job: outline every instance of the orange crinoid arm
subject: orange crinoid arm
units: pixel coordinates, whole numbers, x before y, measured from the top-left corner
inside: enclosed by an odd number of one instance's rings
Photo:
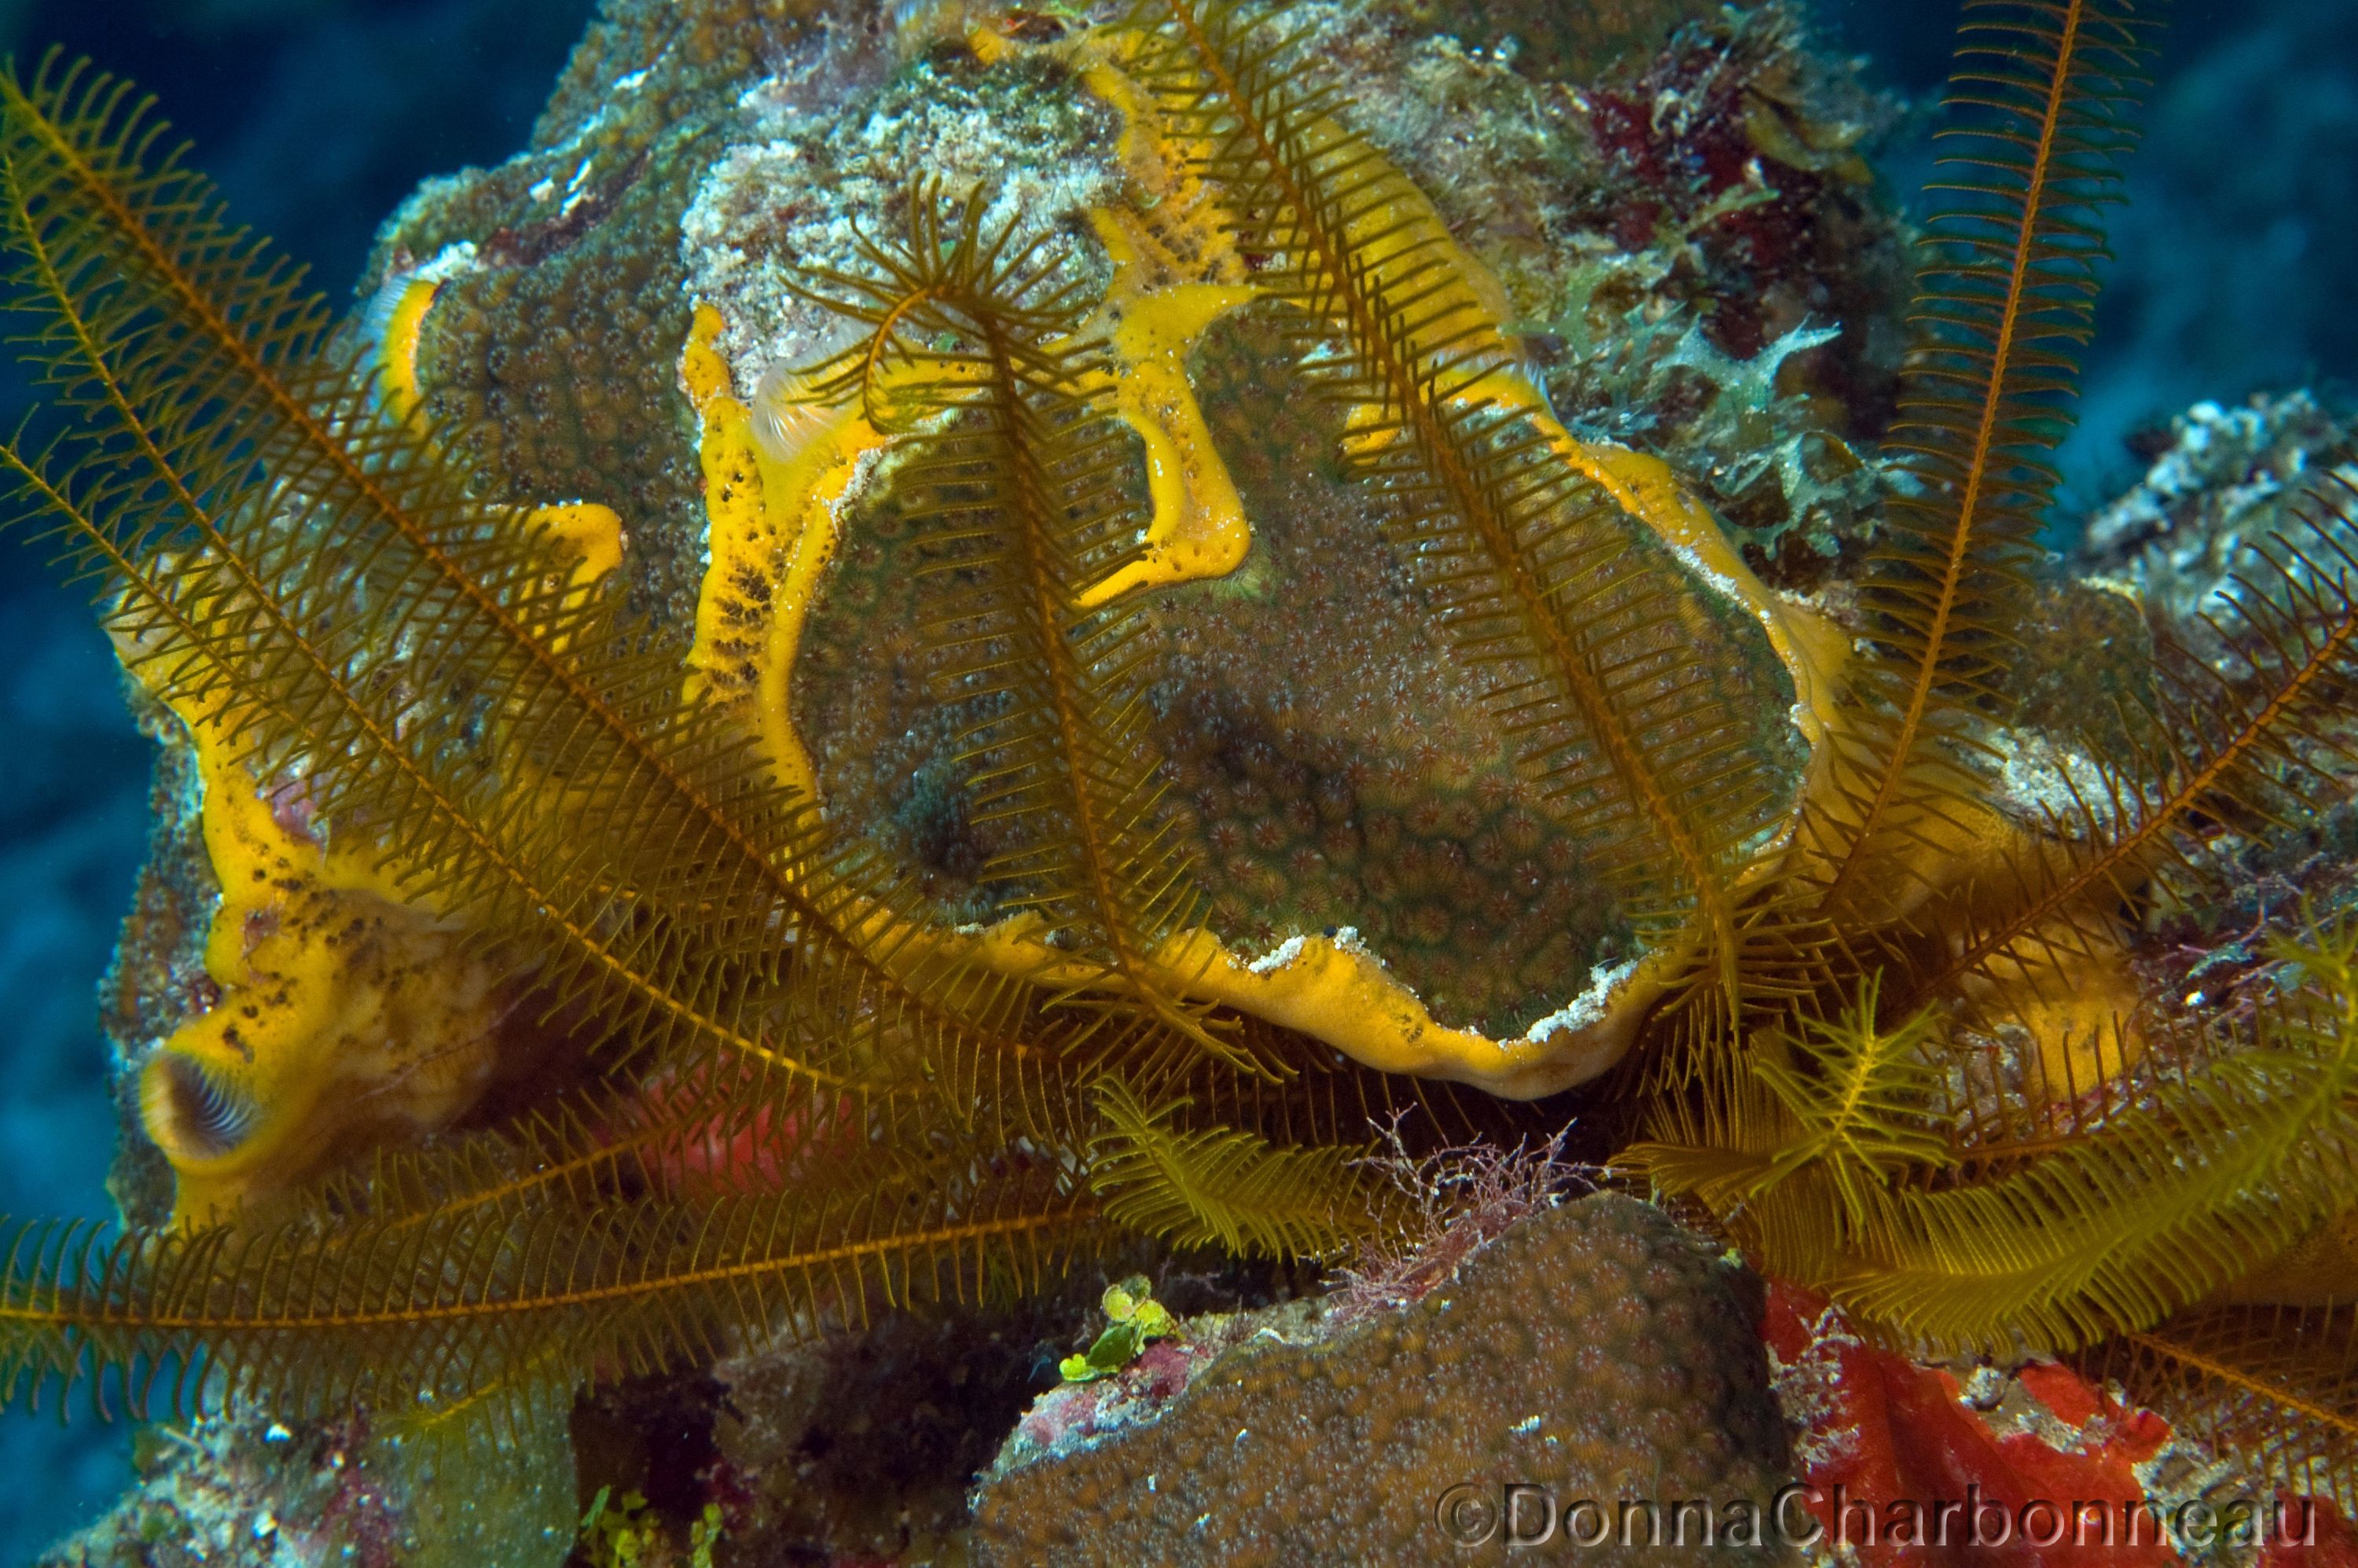
[[[1917,483],[1891,501],[1889,522],[1859,589],[1878,657],[1859,675],[1862,706],[1834,740],[1833,788],[1812,814],[1808,838],[1825,858],[1817,906],[1833,916],[1907,870],[1912,845],[1943,837],[1944,802],[1979,793],[1968,771],[1978,744],[1967,729],[1972,716],[1999,712],[2008,657],[2006,602],[2024,580],[2057,477],[2046,458],[2070,427],[2077,378],[2072,352],[2089,338],[2104,247],[2096,212],[2119,199],[2119,162],[2136,135],[2124,115],[2146,51],[2133,0],[1969,0],[1951,103],[1960,119],[1941,133],[1945,150],[1932,189],[1949,203],[1928,222],[1901,412],[1887,444]]]
[[[1429,613],[1455,655],[1478,676],[1515,760],[1552,813],[1595,846],[1601,876],[1627,899],[1637,923],[1732,1001],[1747,983],[1736,884],[1753,844],[1788,804],[1777,766],[1756,747],[1745,716],[1759,708],[1762,668],[1747,628],[1724,616],[1628,509],[1625,496],[1574,456],[1516,370],[1474,271],[1427,200],[1370,143],[1341,123],[1346,94],[1303,70],[1297,45],[1268,8],[1200,0],[1168,0],[1135,13],[1143,38],[1131,63],[1181,135],[1204,146],[1201,171],[1219,192],[1241,249],[1273,259],[1256,281],[1297,309],[1290,323],[1304,379],[1348,409],[1347,452],[1359,476],[1383,495],[1393,547],[1415,565]]]

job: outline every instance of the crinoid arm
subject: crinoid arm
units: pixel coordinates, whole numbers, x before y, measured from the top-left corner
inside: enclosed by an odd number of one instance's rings
[[[1963,21],[1943,153],[1930,192],[1945,203],[1927,223],[1900,409],[1886,444],[1914,481],[1896,494],[1859,587],[1877,654],[1857,671],[1861,703],[1833,738],[1833,789],[1813,803],[1804,834],[1826,863],[1812,873],[1820,916],[1871,918],[1877,904],[1904,903],[1926,873],[1976,833],[1965,804],[1982,793],[1977,772],[1992,760],[1975,720],[2004,713],[2012,646],[2005,630],[2039,556],[2036,541],[2057,482],[2048,457],[2070,427],[2076,390],[2075,354],[2090,336],[2104,251],[2100,213],[2120,200],[2121,161],[2136,139],[2129,115],[2147,56],[2148,22],[2131,0],[1970,0]]]
[[[1096,353],[1081,341],[1084,314],[1073,285],[1058,286],[1040,243],[1016,245],[1011,223],[987,226],[983,189],[953,204],[931,183],[912,189],[906,238],[866,243],[867,275],[814,275],[810,284],[833,308],[867,329],[813,395],[858,401],[871,421],[902,434],[898,483],[915,494],[907,517],[922,530],[926,586],[922,630],[938,656],[944,695],[979,705],[985,714],[960,740],[974,821],[995,824],[1011,841],[980,872],[1005,888],[1004,914],[1036,918],[1055,936],[1056,968],[1078,972],[1062,986],[1061,1004],[1118,1021],[1124,1012],[1247,1066],[1226,1038],[1236,1031],[1185,994],[1195,976],[1168,963],[1206,908],[1157,776],[1163,762],[1148,727],[1147,688],[1159,673],[1158,640],[1132,593],[1107,600],[1093,590],[1141,560],[1149,519],[1131,482],[1121,427],[1107,410]]]
[[[2346,1303],[2321,1305],[2230,1304],[2192,1308],[2148,1329],[2108,1341],[2075,1358],[2088,1376],[2119,1383],[2136,1400],[2169,1412],[2177,1429],[2218,1452],[2235,1454],[2261,1479],[2310,1509],[2323,1498],[2346,1515],[2358,1509],[2358,1308]]]
[[[457,1437],[512,1420],[546,1387],[574,1388],[591,1376],[652,1372],[711,1358],[725,1346],[863,1321],[872,1310],[1037,1288],[1086,1235],[1097,1205],[1065,1194],[1052,1173],[1018,1168],[977,1176],[881,1152],[834,1160],[791,1192],[734,1193],[699,1200],[601,1205],[440,1202],[414,1211],[350,1217],[325,1232],[312,1215],[279,1226],[96,1233],[74,1227],[20,1228],[0,1289],[0,1376],[10,1400],[84,1390],[96,1407],[146,1417],[254,1405],[290,1420],[370,1405],[399,1422],[422,1417]]]
[[[1354,1167],[1368,1152],[1329,1146],[1285,1149],[1242,1130],[1184,1126],[1190,1102],[1183,1098],[1151,1108],[1120,1078],[1109,1076],[1098,1085],[1098,1101],[1106,1129],[1092,1140],[1091,1184],[1111,1218],[1134,1229],[1189,1247],[1215,1247],[1230,1253],[1310,1257],[1333,1255],[1377,1227],[1381,1217]]]
[[[1705,1033],[1732,1021],[1763,970],[1745,960],[1757,927],[1740,889],[1753,857],[1791,803],[1793,759],[1751,727],[1782,677],[1748,618],[1713,600],[1638,516],[1639,499],[1613,460],[1570,439],[1521,376],[1465,258],[1422,193],[1365,139],[1343,125],[1344,94],[1321,81],[1271,7],[1175,1],[1137,7],[1129,21],[1142,36],[1133,66],[1180,136],[1203,148],[1199,172],[1219,192],[1238,248],[1271,258],[1267,287],[1293,308],[1288,325],[1302,375],[1348,411],[1347,460],[1381,500],[1386,528],[1401,558],[1414,563],[1429,610],[1454,654],[1477,676],[1518,764],[1554,815],[1593,847],[1597,879],[1624,898],[1657,951],[1661,989],[1693,978]]]
[[[5,82],[5,216],[14,249],[8,298],[29,320],[58,419],[36,424],[2,452],[21,522],[40,529],[101,596],[140,676],[168,703],[219,713],[222,741],[259,787],[289,777],[347,841],[376,843],[400,893],[493,940],[548,1011],[595,1018],[605,1038],[645,1054],[720,1055],[839,1088],[894,1094],[977,1054],[1021,1053],[1022,991],[967,979],[956,958],[906,949],[914,893],[865,846],[829,839],[807,802],[781,788],[722,715],[681,697],[675,659],[575,579],[576,551],[518,511],[473,500],[425,422],[382,413],[369,368],[331,331],[327,309],[261,242],[230,227],[207,183],[159,151],[163,131],[124,83],[52,60],[29,80]]]
[[[2067,1350],[2143,1331],[2241,1279],[2352,1206],[2358,1185],[2353,951],[2358,930],[2345,922],[2284,953],[2308,974],[2306,987],[2239,1035],[2148,1059],[2128,1094],[2031,1138],[1960,1145],[1965,1097],[1990,1081],[1920,1019],[1887,1033],[1855,1011],[1801,1067],[1764,1051],[1689,1106],[1657,1112],[1662,1134],[1626,1156],[1665,1191],[1704,1201],[1778,1273],[1820,1285],[1870,1324],[1904,1339],[1947,1347],[1994,1348],[2018,1339]]]

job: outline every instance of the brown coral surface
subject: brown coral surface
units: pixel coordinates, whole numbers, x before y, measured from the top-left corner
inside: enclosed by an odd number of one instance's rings
[[[1545,1485],[1562,1506],[1592,1498],[1611,1511],[1625,1499],[1769,1499],[1790,1474],[1787,1438],[1768,1392],[1764,1357],[1754,1332],[1758,1284],[1644,1203],[1601,1194],[1541,1215],[1501,1237],[1421,1303],[1315,1345],[1248,1343],[1201,1375],[1159,1422],[988,1479],[978,1496],[975,1561],[979,1564],[1343,1565],[1410,1564],[1448,1560],[1456,1548],[1443,1519],[1453,1498],[1497,1498],[1509,1483]],[[1455,1515],[1457,1530],[1478,1527],[1478,1503]]]

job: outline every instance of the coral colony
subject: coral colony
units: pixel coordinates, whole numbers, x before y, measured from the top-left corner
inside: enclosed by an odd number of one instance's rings
[[[226,216],[124,83],[54,59],[0,82],[9,295],[47,405],[5,452],[17,519],[89,583],[166,757],[158,846],[113,984],[146,1144],[122,1163],[122,1228],[29,1227],[0,1287],[7,1387],[168,1422],[178,1443],[75,1561],[338,1549],[369,1562],[1408,1562],[1652,1498],[1713,1499],[1738,1547],[1800,1522],[1891,1553],[1988,1503],[2035,1549],[2088,1498],[2135,1561],[2223,1541],[2351,1556],[2358,1430],[2348,1390],[2358,961],[2343,831],[2358,580],[2349,486],[2320,436],[2222,560],[2068,577],[2039,548],[2151,26],[2132,0],[1969,0],[1944,157],[1913,257],[1858,152],[1881,110],[1776,6],[1682,24],[1678,6],[1604,8],[1479,51],[1390,5],[806,6],[610,6],[523,157],[427,188],[388,225],[364,308],[343,319]],[[880,1445],[871,1407],[931,1436]]]

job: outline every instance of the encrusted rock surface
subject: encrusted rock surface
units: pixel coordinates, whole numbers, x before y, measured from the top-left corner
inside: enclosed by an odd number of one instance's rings
[[[2319,490],[2347,506],[2350,492],[2331,477],[2337,464],[2342,484],[2358,484],[2350,446],[2358,426],[2334,416],[2306,390],[2255,397],[2239,407],[2200,402],[2140,443],[2151,464],[2138,483],[2095,513],[2087,524],[2080,556],[2095,573],[2134,590],[2155,620],[2210,663],[2234,662],[2202,617],[2271,579],[2259,553],[2264,547],[2299,573],[2334,569],[2334,552],[2316,525]]]
[[[364,1416],[292,1427],[262,1418],[233,1416],[155,1424],[142,1430],[136,1455],[142,1483],[105,1517],[54,1547],[39,1560],[53,1568],[308,1568],[330,1563],[362,1568],[550,1568],[565,1560],[576,1526],[572,1454],[561,1409],[545,1407],[498,1444],[449,1450],[374,1431]]]

